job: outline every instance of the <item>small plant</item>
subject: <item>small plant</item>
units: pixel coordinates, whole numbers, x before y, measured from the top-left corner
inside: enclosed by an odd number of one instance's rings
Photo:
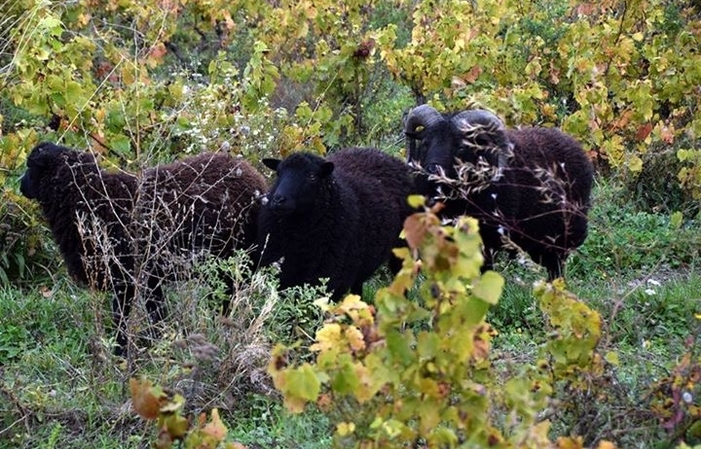
[[[131,397],[134,410],[144,419],[155,421],[158,429],[158,436],[152,447],[158,449],[168,449],[172,447],[183,447],[205,449],[241,449],[245,447],[238,443],[225,441],[228,432],[227,428],[221,420],[217,408],[212,410],[209,421],[204,413],[192,421],[181,414],[185,400],[181,395],[168,392],[157,386],[153,386],[151,382],[131,378],[130,383]]]
[[[39,214],[36,207],[25,199],[20,197],[11,190],[0,190],[0,242],[3,246],[3,250],[0,254],[0,281],[4,286],[13,283],[25,283],[30,280],[38,280],[43,276],[49,276],[51,272],[58,269],[59,262],[55,256],[53,245],[43,225],[39,219]]]
[[[535,291],[552,329],[551,337],[543,348],[543,359],[533,366],[525,365],[521,374],[505,381],[495,380],[490,355],[490,342],[496,330],[485,321],[487,310],[501,297],[503,278],[492,271],[479,275],[482,258],[476,220],[462,217],[455,227],[441,226],[433,208],[414,215],[405,222],[405,233],[410,249],[395,250],[404,260],[403,267],[390,286],[379,290],[371,307],[352,294],[328,310],[330,317],[317,334],[317,343],[310,348],[318,354],[315,362],[291,365],[286,357],[287,349],[279,345],[275,348],[269,370],[289,409],[300,413],[308,403],[314,403],[331,417],[336,426],[334,441],[338,447],[403,447],[409,444],[432,447],[542,447],[550,442],[548,434],[550,423],[540,418],[539,412],[547,406],[558,383],[567,383],[578,391],[586,386],[585,378],[600,371],[600,358],[596,353],[600,335],[600,318],[597,314],[564,290],[563,285],[541,286]],[[420,301],[409,301],[405,295],[418,279],[419,270],[425,276],[418,286]],[[582,440],[561,437],[559,447],[582,447]],[[496,421],[491,411],[496,407],[506,417]],[[613,447],[603,441],[598,447]]]
[[[688,352],[676,363],[670,374],[654,384],[650,390],[651,407],[656,416],[660,421],[663,428],[668,431],[671,441],[676,441],[680,439],[701,445],[701,356],[698,345],[701,328],[701,315],[696,315],[696,333],[687,338],[686,343]]]
[[[568,278],[586,279],[593,276],[624,278],[636,277],[669,268],[683,271],[692,266],[700,254],[699,250],[701,239],[697,230],[697,220],[685,218],[680,214],[665,214],[639,210],[635,205],[630,202],[623,186],[614,180],[601,180],[594,190],[590,219],[589,234],[583,245],[573,254],[568,265]]]

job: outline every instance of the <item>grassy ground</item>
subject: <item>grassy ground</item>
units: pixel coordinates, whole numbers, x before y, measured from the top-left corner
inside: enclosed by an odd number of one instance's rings
[[[76,287],[61,274],[26,288],[0,287],[0,447],[30,448],[146,448],[155,437],[156,429],[136,416],[131,409],[127,384],[134,373],[185,395],[187,412],[196,413],[218,407],[233,439],[254,448],[330,448],[332,428],[323,414],[312,411],[294,417],[286,413],[264,374],[270,345],[275,341],[301,339],[306,343],[320,319],[312,304],[313,293],[301,291],[287,297],[277,297],[265,276],[244,289],[231,320],[218,320],[213,305],[201,300],[201,290],[189,284],[178,288],[169,298],[174,315],[159,341],[125,361],[113,358],[109,350],[109,302],[106,295],[94,294]],[[617,193],[613,185],[599,185],[596,192],[597,204],[591,214],[592,228],[589,239],[580,252],[569,260],[568,288],[602,314],[603,326],[602,353],[616,354],[610,398],[573,398],[596,405],[596,413],[584,408],[550,416],[555,434],[563,435],[575,432],[592,441],[609,437],[624,447],[638,448],[651,447],[672,437],[642,405],[658,380],[670,375],[683,354],[689,352],[689,337],[701,333],[701,325],[695,314],[701,313],[701,273],[699,252],[701,237],[693,224],[675,228],[668,217],[639,213],[611,200]],[[503,261],[499,267],[508,281],[500,303],[490,312],[490,320],[500,334],[494,339],[493,360],[498,372],[508,372],[512,367],[536,357],[538,345],[544,340],[544,321],[531,292],[532,284],[545,275],[515,261]],[[369,282],[368,294],[386,282],[386,273]]]

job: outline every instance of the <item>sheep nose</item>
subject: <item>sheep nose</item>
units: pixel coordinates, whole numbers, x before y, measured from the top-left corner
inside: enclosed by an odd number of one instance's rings
[[[287,200],[285,196],[276,194],[277,195],[274,195],[272,199],[271,204],[274,208],[282,206],[286,201]]]

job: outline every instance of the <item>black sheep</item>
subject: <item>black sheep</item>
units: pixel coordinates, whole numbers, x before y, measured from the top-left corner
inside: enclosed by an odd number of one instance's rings
[[[412,110],[405,120],[409,164],[420,167],[422,174],[417,177],[417,187],[422,194],[444,200],[446,207],[442,212],[445,217],[452,218],[463,214],[473,216],[479,220],[485,249],[485,269],[491,268],[494,253],[505,246],[514,244],[547,269],[549,281],[562,276],[564,263],[569,253],[583,243],[587,235],[590,195],[593,182],[593,167],[578,141],[556,129],[532,127],[508,130],[495,115],[483,110],[471,110],[450,114],[441,114],[426,104]]]
[[[406,199],[414,190],[409,168],[400,160],[375,149],[367,148],[348,148],[331,155],[325,159],[308,153],[295,153],[284,160],[266,159],[262,163],[277,172],[277,180],[268,195],[259,217],[259,248],[262,252],[261,265],[268,265],[282,258],[280,281],[281,288],[305,284],[318,285],[321,278],[328,278],[327,287],[336,301],[349,290],[355,294],[362,294],[362,283],[369,278],[381,264],[394,258],[390,250],[402,244],[399,237],[405,218],[412,212]]]
[[[101,169],[93,155],[50,143],[41,143],[32,150],[27,160],[27,169],[21,180],[21,192],[26,197],[38,201],[66,264],[69,275],[78,282],[101,290],[114,289],[113,316],[117,331],[117,352],[122,353],[127,342],[126,323],[137,289],[142,288],[151,320],[156,323],[165,317],[161,282],[170,276],[174,256],[194,257],[202,252],[226,258],[238,248],[248,248],[256,242],[257,197],[266,190],[265,179],[247,161],[221,153],[202,154],[169,164],[147,169],[138,175],[122,172],[109,172]]]

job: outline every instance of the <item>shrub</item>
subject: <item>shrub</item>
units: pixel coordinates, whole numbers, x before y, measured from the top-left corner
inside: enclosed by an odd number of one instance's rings
[[[3,285],[14,284],[23,284],[52,276],[58,271],[61,264],[61,260],[49,234],[40,219],[41,215],[36,205],[17,195],[13,190],[3,189],[0,193],[0,242],[3,246],[3,250],[0,254],[0,281]]]
[[[572,391],[585,391],[590,385],[586,380],[601,371],[601,359],[596,350],[600,336],[600,316],[558,285],[539,286],[535,292],[552,333],[535,365],[525,365],[519,374],[509,379],[495,379],[490,354],[490,342],[495,331],[484,319],[489,306],[498,302],[504,281],[494,272],[479,273],[482,259],[476,221],[463,218],[456,227],[442,227],[431,210],[407,219],[405,230],[410,249],[396,250],[404,259],[403,267],[391,285],[378,291],[372,307],[351,294],[338,305],[329,308],[330,316],[311,349],[317,353],[316,362],[290,365],[283,346],[276,347],[269,369],[290,410],[299,412],[310,402],[325,410],[336,424],[335,443],[341,447],[363,447],[368,444],[397,448],[410,444],[434,447],[453,447],[466,444],[475,447],[542,447],[549,442],[549,421],[541,419],[539,412],[548,405],[559,384],[567,384]],[[407,300],[406,293],[416,281],[419,268],[425,276],[418,286],[419,302]],[[581,447],[581,441],[569,439],[573,447]]]

